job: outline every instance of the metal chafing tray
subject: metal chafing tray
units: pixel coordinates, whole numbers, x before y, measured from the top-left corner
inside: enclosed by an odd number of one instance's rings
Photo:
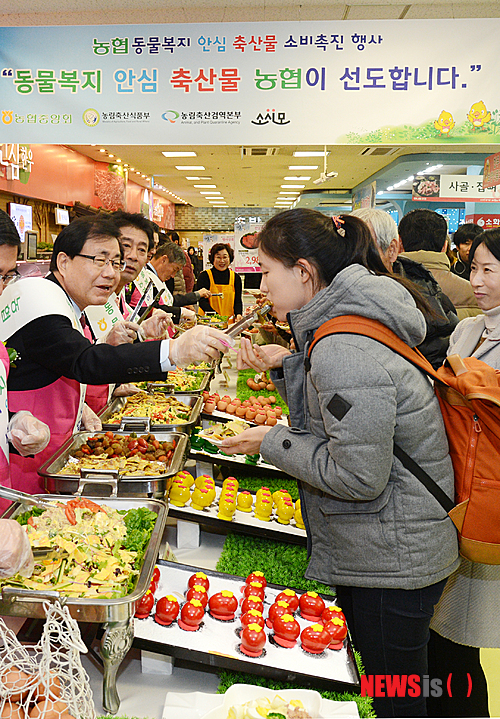
[[[138,433],[143,433],[153,431],[175,430],[186,433],[190,432],[197,422],[200,414],[203,402],[203,398],[201,394],[184,393],[177,393],[170,395],[191,407],[191,412],[189,420],[185,423],[165,425],[152,423],[150,417],[127,417],[122,419],[120,424],[113,424],[109,422],[109,418],[116,412],[124,408],[126,403],[127,398],[123,397],[117,398],[106,405],[106,406],[99,415],[102,423],[103,430],[110,430],[124,432],[134,431]]]
[[[199,374],[203,376],[199,388],[184,390],[190,394],[199,394],[207,389],[214,375],[215,369],[201,369],[199,370],[195,369],[185,370],[185,374]],[[151,382],[147,383],[147,387],[146,391],[149,393],[159,392],[172,393],[178,392],[183,390],[176,389],[174,384],[170,383],[168,380]]]
[[[144,507],[158,514],[153,532],[146,550],[143,563],[136,586],[132,593],[124,597],[111,599],[99,598],[66,598],[53,591],[36,591],[4,586],[1,591],[0,600],[0,615],[6,615],[30,618],[45,618],[43,606],[44,601],[59,599],[68,607],[72,617],[80,622],[104,623],[104,632],[100,649],[104,666],[103,689],[103,706],[107,712],[117,713],[120,702],[116,687],[116,674],[121,662],[131,647],[134,635],[133,618],[137,603],[149,587],[165,528],[168,510],[165,503],[156,499],[133,498],[108,498],[92,497],[93,502],[102,503],[114,509],[125,510]],[[14,518],[26,509],[22,504],[17,503],[10,506],[3,517]],[[52,495],[39,495],[42,499],[55,500]],[[58,497],[58,501],[67,502],[70,498]]]
[[[81,476],[68,474],[62,475],[58,474],[70,458],[71,452],[76,450],[90,438],[99,432],[81,432],[74,435],[65,442],[59,450],[38,469],[38,474],[44,478],[45,488],[48,492],[58,494],[82,494],[86,486],[94,486],[93,493],[100,493],[102,485],[110,485],[112,489],[111,497],[146,495],[161,499],[168,495],[169,484],[168,479],[182,469],[188,449],[188,438],[185,433],[174,431],[156,431],[152,433],[160,442],[172,442],[175,438],[176,444],[170,464],[163,474],[156,476],[121,476],[118,471],[91,469],[81,471]],[[114,434],[126,434],[120,431]]]

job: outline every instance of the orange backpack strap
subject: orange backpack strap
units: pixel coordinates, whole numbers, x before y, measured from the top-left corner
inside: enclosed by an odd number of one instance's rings
[[[435,379],[442,381],[437,372],[423,355],[416,349],[410,347],[391,330],[379,321],[356,315],[344,315],[329,320],[322,324],[316,331],[313,339],[308,349],[308,357],[309,361],[306,366],[306,370],[310,369],[310,359],[313,348],[322,339],[332,334],[355,334],[369,337],[385,345],[406,359],[411,363]]]

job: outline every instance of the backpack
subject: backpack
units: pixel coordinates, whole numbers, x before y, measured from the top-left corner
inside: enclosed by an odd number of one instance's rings
[[[460,553],[469,560],[486,564],[500,564],[500,373],[477,358],[462,358],[458,355],[450,355],[443,366],[435,370],[420,352],[410,347],[381,322],[356,315],[345,315],[327,321],[316,330],[306,358],[306,372],[310,367],[311,354],[318,341],[331,334],[344,333],[364,335],[384,344],[435,380],[434,386],[440,405],[448,440],[455,478],[455,504],[420,466],[398,445],[394,444],[394,454],[401,462],[434,496],[451,518],[459,533]]]

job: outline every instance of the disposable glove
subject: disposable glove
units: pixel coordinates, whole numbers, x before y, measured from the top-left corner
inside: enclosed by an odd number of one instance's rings
[[[33,556],[29,540],[25,530],[16,520],[0,519],[0,577],[10,577],[18,573],[25,577],[30,577],[33,571],[34,563]]]
[[[95,412],[85,403],[83,407],[81,422],[83,427],[87,431],[91,432],[102,431],[102,425],[101,421]]]
[[[113,346],[117,346],[126,343],[133,343],[137,338],[140,328],[137,323],[124,320],[120,320],[112,327],[103,340],[105,343]]]
[[[19,453],[24,457],[41,452],[42,450],[46,448],[50,440],[50,430],[48,425],[34,417],[29,411],[24,410],[16,413],[11,419],[8,425],[7,432],[7,438]]]
[[[213,359],[219,359],[221,353],[224,354],[228,352],[230,348],[234,346],[234,340],[228,335],[217,329],[206,326],[199,325],[188,330],[177,338],[170,340],[169,355],[170,361],[178,367],[185,367],[192,363],[198,364],[203,361],[208,362]]]
[[[182,307],[180,316],[181,320],[185,320],[194,321],[196,317],[196,313],[186,307]]]

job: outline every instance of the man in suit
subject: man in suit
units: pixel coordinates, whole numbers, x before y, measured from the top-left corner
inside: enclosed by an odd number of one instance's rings
[[[79,218],[64,228],[56,240],[51,261],[51,274],[46,278],[29,278],[14,284],[9,294],[9,287],[0,302],[13,303],[19,309],[2,324],[3,340],[18,351],[21,358],[9,377],[8,385],[10,409],[30,409],[51,428],[51,440],[47,448],[34,459],[11,457],[13,487],[34,493],[44,489],[35,471],[76,429],[80,420],[85,385],[123,382],[148,379],[159,380],[164,378],[166,372],[178,366],[185,366],[192,362],[210,361],[228,350],[227,335],[208,327],[196,327],[175,339],[114,346],[104,343],[92,344],[83,334],[80,319],[87,305],[105,304],[117,285],[123,264],[119,241],[120,231],[111,219],[99,217]]]

